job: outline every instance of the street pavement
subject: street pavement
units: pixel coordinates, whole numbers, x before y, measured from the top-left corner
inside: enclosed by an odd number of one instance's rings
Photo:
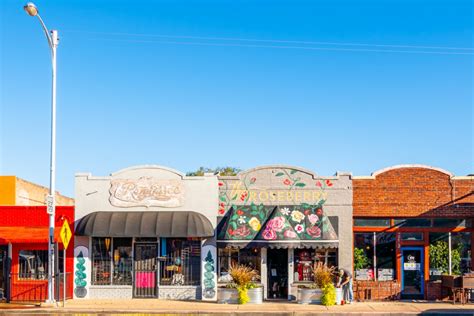
[[[240,305],[220,304],[197,301],[180,301],[149,299],[135,299],[131,300],[73,300],[66,302],[66,306],[44,306],[12,304],[0,304],[0,315],[7,315],[85,315],[89,314],[104,315],[142,314],[167,315],[257,315],[282,315],[300,316],[307,315],[370,315],[374,316],[383,315],[389,315],[393,316],[400,315],[474,315],[474,305],[464,305],[448,303],[418,302],[358,302],[350,305],[326,307],[321,305],[301,305],[296,303],[280,302],[266,302],[261,305]]]

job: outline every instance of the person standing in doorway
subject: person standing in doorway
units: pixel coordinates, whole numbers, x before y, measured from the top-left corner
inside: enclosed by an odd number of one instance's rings
[[[342,287],[343,293],[343,299],[345,303],[351,304],[353,300],[353,288],[352,275],[348,270],[341,268],[339,271],[338,283],[337,287]]]

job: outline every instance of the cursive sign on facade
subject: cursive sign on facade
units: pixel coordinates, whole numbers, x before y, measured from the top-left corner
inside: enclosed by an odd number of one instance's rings
[[[177,180],[166,180],[154,179],[150,177],[141,177],[137,179],[116,179],[111,181],[110,196],[109,200],[112,205],[118,207],[134,207],[141,206],[150,207],[154,206],[165,207],[178,207],[183,205],[184,189],[181,181]]]

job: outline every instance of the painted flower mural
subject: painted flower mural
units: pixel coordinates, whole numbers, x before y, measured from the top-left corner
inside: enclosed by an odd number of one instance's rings
[[[261,224],[258,218],[254,217],[252,217],[249,221],[249,225],[254,231],[258,232],[261,228]]]
[[[308,214],[308,219],[311,224],[314,225],[318,222],[319,218],[318,215],[314,214],[310,214],[309,216]]]
[[[311,226],[313,227],[306,228],[306,231],[311,237],[316,238],[321,237],[321,229],[317,226]]]
[[[271,170],[279,186],[279,190],[292,191],[293,196],[297,194],[307,194],[306,191],[296,191],[307,187],[313,198],[319,198],[311,204],[303,203],[296,205],[288,205],[280,206],[256,204],[252,201],[258,200],[265,191],[255,190],[251,187],[257,183],[262,184],[254,174],[249,174],[243,177],[238,184],[229,184],[226,180],[218,184],[221,189],[219,196],[219,214],[227,216],[222,231],[219,235],[218,239],[245,240],[304,240],[337,239],[337,235],[323,209],[327,195],[324,190],[335,185],[328,179],[319,179],[309,182],[299,170],[280,168]]]
[[[288,216],[290,213],[290,211],[288,207],[283,207],[285,208],[281,208],[280,211],[283,215]]]
[[[304,232],[304,226],[300,224],[298,224],[295,226],[295,230],[298,234],[302,234],[300,233]]]
[[[294,231],[290,230],[288,230],[284,231],[284,234],[283,234],[286,239],[294,239],[298,237],[298,236]]]
[[[262,237],[266,240],[274,240],[278,237],[277,236],[276,232],[271,229],[265,229],[262,234]]]
[[[291,213],[291,219],[296,222],[299,223],[305,218],[305,215],[301,212],[298,210],[293,210]]]

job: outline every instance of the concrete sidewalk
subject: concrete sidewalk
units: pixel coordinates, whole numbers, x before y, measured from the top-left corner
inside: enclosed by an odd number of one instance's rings
[[[179,301],[148,299],[134,299],[132,300],[73,300],[66,302],[66,307],[60,307],[7,304],[0,304],[0,314],[17,315],[86,314],[127,314],[184,315],[285,315],[394,315],[474,315],[474,305],[464,305],[448,303],[420,302],[360,302],[349,305],[325,307],[321,305],[301,305],[296,303],[280,302],[266,302],[261,305],[234,305],[220,304],[197,301]]]

